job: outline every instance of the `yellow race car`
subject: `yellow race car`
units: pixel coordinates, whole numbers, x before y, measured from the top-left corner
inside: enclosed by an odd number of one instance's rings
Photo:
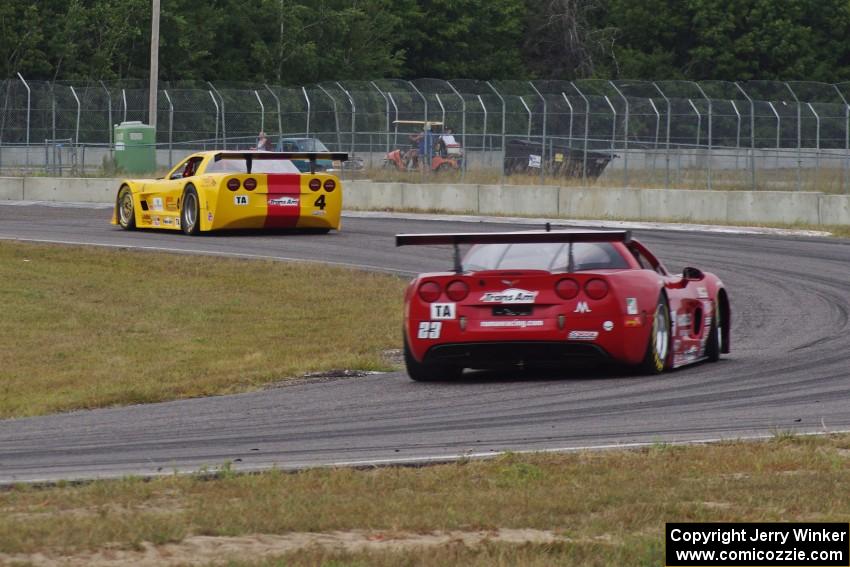
[[[192,154],[161,179],[123,180],[118,191],[112,222],[128,230],[139,228],[155,228],[182,231],[190,236],[205,231],[224,229],[306,229],[317,232],[327,232],[333,229],[339,230],[342,202],[342,187],[336,175],[316,172],[316,160],[347,160],[347,153],[315,152],[214,151]],[[292,163],[293,159],[310,161],[310,171],[303,173]]]

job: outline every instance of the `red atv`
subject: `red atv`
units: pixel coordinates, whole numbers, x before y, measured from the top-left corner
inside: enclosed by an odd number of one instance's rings
[[[416,121],[410,120],[396,120],[394,124],[413,124],[423,129],[410,135],[411,146],[408,150],[396,149],[386,154],[384,163],[384,167],[401,171],[423,171],[425,163],[430,163],[430,172],[457,171],[462,167],[463,152],[461,146],[456,140],[450,129],[443,130],[443,124],[439,122]]]

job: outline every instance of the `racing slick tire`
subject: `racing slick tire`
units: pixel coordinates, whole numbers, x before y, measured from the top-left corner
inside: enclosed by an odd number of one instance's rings
[[[659,296],[652,318],[652,324],[644,359],[639,366],[640,372],[644,374],[657,374],[662,372],[670,366],[669,362],[671,358],[671,324],[669,306],[663,291]]]
[[[198,194],[193,185],[187,185],[184,191],[181,201],[181,229],[185,235],[197,235],[200,230],[200,210]]]
[[[723,323],[721,319],[722,309],[721,309],[718,295],[718,300],[715,300],[714,316],[713,316],[709,331],[705,354],[709,362],[717,362],[720,358],[723,341],[722,331],[723,327]]]
[[[126,230],[131,230],[135,229],[136,225],[135,213],[132,192],[127,185],[123,185],[120,189],[117,198],[118,220],[121,227]]]
[[[448,380],[460,377],[463,369],[451,366],[421,363],[416,360],[411,352],[405,336],[404,341],[404,358],[407,374],[412,380],[422,382]]]

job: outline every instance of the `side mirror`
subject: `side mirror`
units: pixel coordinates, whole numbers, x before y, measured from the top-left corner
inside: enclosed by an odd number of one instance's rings
[[[682,274],[683,279],[687,281],[700,281],[704,279],[704,275],[702,271],[696,268],[692,267],[684,267]]]

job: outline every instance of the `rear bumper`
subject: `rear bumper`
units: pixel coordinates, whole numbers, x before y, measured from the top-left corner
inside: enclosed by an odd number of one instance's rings
[[[564,365],[568,363],[599,363],[613,360],[611,356],[599,345],[585,342],[545,341],[492,341],[486,342],[452,343],[432,346],[425,354],[425,363],[450,364],[466,368],[493,368],[520,364],[536,366]]]

